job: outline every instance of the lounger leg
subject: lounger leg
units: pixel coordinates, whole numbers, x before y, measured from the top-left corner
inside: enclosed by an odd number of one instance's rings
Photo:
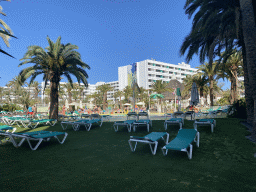
[[[75,124],[71,126],[73,127],[74,131],[78,131],[80,126],[79,124]]]
[[[155,146],[153,151],[152,146],[152,144],[149,144],[152,154],[155,155],[156,153],[157,148],[158,144],[158,142],[155,142]]]
[[[132,126],[131,124],[126,126],[128,126],[128,132],[131,132]]]
[[[182,128],[182,123],[180,123],[180,131]]]
[[[134,124],[133,129],[134,133],[136,130],[136,126]]]
[[[137,142],[135,142],[135,146],[133,148],[132,143],[131,141],[128,141],[132,152],[134,152],[136,150]]]
[[[116,133],[118,130],[118,125],[115,126],[114,124],[114,129]]]
[[[213,132],[214,126],[214,124],[211,124],[211,132]]]
[[[166,156],[168,152],[168,149],[162,148],[163,155]]]
[[[32,150],[36,150],[43,140],[44,139],[39,139],[39,140],[35,147],[32,147],[32,146],[30,142],[29,138],[27,138],[27,142],[28,142],[30,147]]]
[[[147,130],[149,133],[149,124],[147,124]]]
[[[63,129],[63,130],[67,129],[68,123],[67,125],[66,123],[61,123],[61,125]],[[66,124],[66,127],[65,125],[63,124]]]
[[[193,145],[191,144],[189,145],[190,147],[189,151],[187,151],[188,157],[190,159],[192,159],[192,155]]]
[[[167,123],[165,121],[164,126],[165,130],[167,130]]]
[[[194,128],[197,132],[197,125],[198,124],[194,123]]]
[[[90,131],[90,129],[92,125],[93,124],[90,124],[85,126],[87,131]]]
[[[58,141],[60,144],[63,144],[65,140],[68,135],[68,133],[65,133],[65,135],[62,140],[61,142],[57,136],[54,136]]]
[[[199,147],[200,134],[201,133],[197,132],[197,147]]]

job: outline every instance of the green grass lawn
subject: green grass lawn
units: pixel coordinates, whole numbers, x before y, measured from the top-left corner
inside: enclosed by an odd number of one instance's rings
[[[0,164],[0,191],[93,191],[97,192],[104,191],[150,191],[154,192],[171,191],[207,191],[211,192],[228,191],[256,191],[256,158],[252,157],[256,150],[256,145],[245,138],[248,133],[243,125],[240,124],[238,119],[217,119],[217,126],[212,134],[209,127],[199,127],[200,137],[200,146],[198,149],[193,143],[193,158],[189,160],[186,153],[175,151],[169,151],[167,156],[163,156],[161,149],[164,145],[164,141],[160,141],[158,147],[156,155],[152,155],[149,146],[144,144],[139,143],[135,152],[131,152],[128,142],[130,136],[144,136],[148,133],[144,127],[139,127],[136,132],[128,133],[126,128],[121,129],[115,133],[112,122],[103,123],[103,127],[92,127],[90,131],[82,130],[75,132],[71,127],[65,131],[69,134],[64,144],[59,144],[54,138],[48,142],[43,142],[36,151],[32,151],[26,141],[20,148],[15,148],[11,143],[7,143],[0,146],[1,159]],[[152,131],[163,132],[164,128],[162,120],[154,120]],[[59,123],[52,127],[42,126],[34,130],[40,130],[63,131]],[[179,127],[175,126],[167,129],[171,140],[176,137]],[[193,128],[193,121],[185,121],[184,128]],[[32,131],[29,129],[19,128],[17,132]]]

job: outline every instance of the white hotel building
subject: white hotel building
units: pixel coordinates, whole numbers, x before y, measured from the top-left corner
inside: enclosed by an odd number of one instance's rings
[[[152,85],[152,83],[156,81],[156,80],[160,80],[168,82],[171,80],[176,78],[176,79],[182,83],[184,78],[188,75],[194,75],[198,69],[194,68],[191,68],[189,64],[185,64],[184,62],[180,63],[177,65],[166,63],[161,62],[153,60],[145,60],[143,61],[134,63],[134,64],[121,67],[118,68],[119,90],[123,90],[125,87],[131,83],[131,75],[134,74],[137,81],[138,86],[147,89],[151,89]],[[136,67],[132,66],[136,65]]]

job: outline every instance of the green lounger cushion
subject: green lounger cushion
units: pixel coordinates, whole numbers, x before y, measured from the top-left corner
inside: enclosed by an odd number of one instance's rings
[[[8,130],[5,128],[13,129],[13,127],[11,127],[8,125],[2,125],[1,124],[0,129],[4,130]]]
[[[170,142],[170,143],[165,146],[167,148],[165,149],[177,150],[181,150],[188,147],[189,145],[194,139],[197,133],[197,131],[193,129],[181,129],[175,139]]]
[[[42,134],[51,133],[48,131],[34,131],[32,132],[17,133],[14,134],[24,135],[28,135],[30,136],[33,135]]]
[[[127,120],[125,121],[117,121],[114,123],[127,124],[131,124],[135,122],[135,120]]]

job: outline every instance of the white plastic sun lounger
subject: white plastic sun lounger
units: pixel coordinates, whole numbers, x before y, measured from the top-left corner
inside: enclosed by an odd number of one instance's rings
[[[149,144],[152,154],[155,155],[156,153],[157,148],[158,144],[158,140],[163,139],[166,144],[168,143],[169,138],[169,134],[166,132],[152,132],[144,137],[130,136],[130,140],[128,141],[132,152],[134,152],[136,149],[137,143],[139,142],[147,144]],[[132,143],[133,142],[135,142],[135,146],[133,148]],[[153,150],[152,145],[155,145]],[[163,138],[166,136],[166,139]]]
[[[19,147],[23,144],[26,139],[31,149],[32,150],[36,150],[38,147],[42,142],[43,141],[48,141],[52,138],[56,138],[60,144],[63,144],[68,134],[64,132],[58,132],[44,131],[40,131],[21,133],[16,133],[2,132],[1,130],[0,134],[5,136],[8,137],[15,147]],[[38,141],[36,145],[33,147],[31,143],[31,141]],[[57,137],[59,136],[63,136],[63,139],[61,140]],[[17,138],[20,139],[21,139],[18,143],[16,140]]]
[[[177,124],[181,127],[179,128],[182,129],[182,127],[184,124],[184,119],[182,118],[172,118],[168,120],[165,120],[164,125],[166,131],[168,126],[169,125],[173,124]]]
[[[79,122],[83,122],[84,123],[89,121],[89,119],[81,119],[83,120],[73,121],[63,121],[62,120],[61,125],[64,131],[65,130],[66,130],[69,125],[73,126],[71,127],[76,131],[80,129],[77,129],[77,127],[76,123]]]
[[[146,125],[148,133],[149,131],[150,125],[152,128],[152,121],[149,119],[140,119],[142,120],[135,121],[133,124],[133,129],[135,133],[137,127],[144,125]]]
[[[28,127],[30,127],[34,129],[35,128],[40,124],[43,124],[53,126],[57,123],[57,119],[42,119],[40,120],[31,120],[29,124],[28,123]]]
[[[215,131],[214,130],[215,125],[216,127],[216,120],[214,119],[198,119],[200,120],[195,120],[194,125],[194,129],[197,130],[197,126],[200,125],[200,126],[209,125],[211,126],[211,132]]]
[[[0,132],[6,132],[6,133],[10,131],[11,130],[13,131],[10,133],[14,133],[16,130],[16,128],[8,126],[9,125],[1,125],[0,128]],[[5,136],[4,140],[7,141],[7,139]],[[1,138],[0,140],[0,144],[2,144]]]
[[[95,119],[84,121],[82,120],[73,122],[73,129],[76,131],[80,129],[78,128],[82,125],[85,126],[86,130],[89,131],[90,131],[91,126],[94,124],[99,125],[101,127],[103,122],[102,118],[100,119]]]
[[[193,159],[192,158],[193,145],[191,144],[193,141],[197,143],[197,147],[199,147],[199,140],[200,134],[194,129],[183,129],[179,130],[178,134],[174,140],[173,140],[165,146],[162,149],[163,154],[166,156],[168,152],[168,150],[173,150],[182,151],[187,153],[189,159]],[[189,152],[188,150],[189,147]]]
[[[128,132],[132,132],[131,131],[133,124],[136,120],[128,120],[124,121],[120,121],[114,122],[113,126],[115,131],[117,132],[118,131],[118,127],[120,126],[127,127],[128,131]]]

